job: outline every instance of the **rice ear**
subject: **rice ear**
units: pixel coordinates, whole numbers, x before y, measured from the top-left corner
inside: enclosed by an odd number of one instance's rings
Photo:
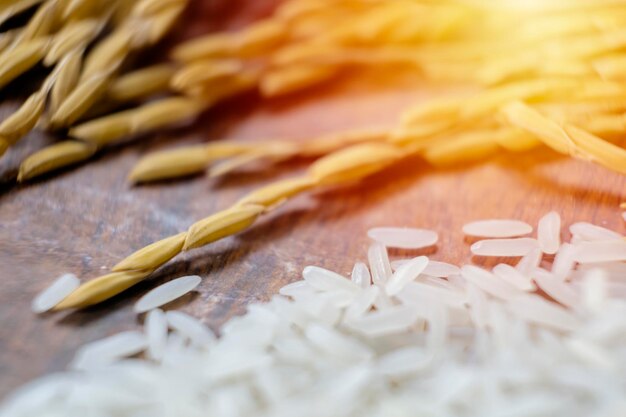
[[[140,160],[133,168],[128,177],[129,180],[136,183],[146,182],[180,177],[203,172],[211,161],[205,150],[205,145],[199,145],[170,150],[149,154]]]
[[[312,188],[318,183],[310,177],[302,177],[300,178],[288,179],[276,182],[261,188],[250,193],[238,201],[236,205],[246,205],[250,204],[259,205],[267,207],[271,207],[299,193]]]
[[[143,280],[152,273],[152,269],[147,271],[128,271],[114,272],[86,282],[79,287],[61,302],[54,307],[54,310],[59,310],[79,308],[83,308],[97,304],[114,296],[120,293]]]
[[[46,94],[38,90],[30,96],[22,105],[20,108],[6,119],[0,123],[0,136],[11,143],[14,143],[30,131],[34,127],[44,111]]]
[[[21,182],[55,170],[87,159],[97,152],[97,147],[89,143],[78,141],[63,141],[44,148],[28,156],[20,165],[17,180]]]
[[[201,220],[193,224],[188,230],[183,250],[187,250],[205,245],[236,233],[250,226],[263,211],[265,211],[265,207],[258,205],[247,205],[243,206],[235,206]]]
[[[309,171],[312,177],[317,181],[323,184],[333,184],[356,180],[360,179],[370,174],[378,171],[403,157],[405,154],[400,148],[384,143],[365,143],[367,144],[356,145],[333,153],[320,159],[311,165]]]
[[[127,270],[148,270],[157,268],[178,254],[182,250],[187,234],[185,231],[176,235],[160,240],[145,247],[135,252],[117,264],[112,269],[113,272],[119,272]]]
[[[585,159],[589,159],[614,171],[626,174],[626,150],[602,139],[584,130],[572,125],[565,125],[564,128],[565,131],[577,147],[577,154]]]
[[[37,38],[23,43],[17,47],[6,50],[0,54],[0,89],[13,80],[33,67],[45,56],[49,42],[48,38]]]

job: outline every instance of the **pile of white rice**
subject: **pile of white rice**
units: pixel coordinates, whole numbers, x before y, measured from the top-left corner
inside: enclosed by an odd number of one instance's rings
[[[437,234],[429,230],[382,228],[373,229],[368,233],[374,241],[368,252],[368,266],[357,262],[350,278],[311,265],[303,270],[303,280],[287,285],[267,303],[249,305],[247,313],[224,324],[219,339],[197,319],[176,311],[164,312],[157,307],[198,285],[197,277],[188,277],[152,291],[138,302],[137,311],[146,311],[143,330],[122,333],[81,348],[67,372],[46,376],[19,390],[4,402],[1,417],[121,417],[268,416],[302,417],[351,416],[514,417],[547,416],[626,417],[626,241],[619,233],[586,223],[570,225],[571,242],[561,243],[560,217],[552,212],[540,220],[536,238],[527,237],[533,228],[521,222],[505,220],[475,222],[464,227],[467,234],[489,238],[472,244],[471,251],[482,256],[523,256],[511,265],[502,262],[490,271],[471,265],[457,266],[429,260],[426,256],[389,261],[387,247],[420,248],[436,244]],[[35,307],[38,311],[50,303],[45,294]],[[59,283],[50,298],[59,298]],[[69,289],[77,284],[65,277]]]

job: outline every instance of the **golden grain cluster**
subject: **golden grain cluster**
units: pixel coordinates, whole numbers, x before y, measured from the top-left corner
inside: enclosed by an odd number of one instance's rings
[[[124,104],[140,102],[153,95],[169,91],[169,82],[175,71],[171,65],[159,65],[125,73],[126,64],[135,52],[155,44],[169,31],[186,6],[188,0],[13,0],[0,3],[0,23],[35,8],[23,27],[17,27],[0,34],[0,89],[38,64],[51,69],[43,84],[12,114],[0,123],[0,155],[35,127],[65,135],[66,131],[69,140],[43,149],[26,158],[20,166],[18,180],[25,180],[57,168],[86,159],[104,145],[128,136],[182,122],[196,115],[202,108],[198,101],[180,96],[169,98],[124,112],[100,117],[115,110]],[[160,118],[163,113],[168,115],[167,119]]]

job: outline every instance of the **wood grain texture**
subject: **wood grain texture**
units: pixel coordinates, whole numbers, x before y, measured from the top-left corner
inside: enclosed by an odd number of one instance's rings
[[[563,158],[544,148],[521,154],[501,154],[482,163],[436,171],[418,159],[408,160],[353,187],[298,197],[244,233],[179,257],[155,273],[152,279],[102,305],[80,312],[36,316],[29,311],[32,297],[63,272],[71,271],[83,278],[97,277],[134,250],[161,238],[182,231],[195,221],[230,205],[247,192],[265,183],[303,171],[305,161],[234,174],[218,181],[197,177],[188,180],[132,188],[124,179],[141,154],[168,146],[225,138],[252,140],[285,137],[303,137],[345,128],[393,124],[399,111],[411,102],[437,94],[444,88],[427,88],[408,75],[391,80],[372,77],[347,78],[338,83],[289,98],[263,101],[250,94],[208,111],[194,126],[169,134],[161,134],[107,149],[91,162],[27,185],[15,186],[9,180],[22,156],[54,139],[34,132],[0,161],[0,176],[6,180],[0,195],[0,398],[22,383],[44,373],[64,369],[78,345],[136,326],[138,321],[131,304],[148,289],[182,274],[198,274],[204,278],[197,294],[190,295],[171,306],[192,313],[216,329],[231,316],[242,313],[249,302],[269,299],[283,285],[298,278],[303,267],[313,263],[348,275],[355,260],[366,260],[367,228],[380,225],[427,227],[439,231],[441,239],[432,258],[457,263],[470,261],[469,243],[462,238],[461,225],[467,221],[490,217],[519,218],[534,224],[547,210],[559,210],[566,225],[577,220],[589,221],[626,233],[626,227],[619,213],[618,202],[626,200],[626,178],[589,163]],[[195,1],[178,36],[183,37],[224,27],[237,27],[271,10],[271,1]],[[31,78],[23,78],[5,96],[18,96],[30,86]],[[16,102],[7,102],[0,109],[0,117],[5,117]],[[406,256],[410,252],[396,251],[393,256]]]

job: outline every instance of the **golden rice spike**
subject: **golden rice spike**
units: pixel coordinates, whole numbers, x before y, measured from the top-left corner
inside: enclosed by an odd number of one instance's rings
[[[132,120],[132,114],[135,109],[115,113],[83,123],[69,129],[68,136],[92,143],[99,147],[131,135],[133,131]]]
[[[56,63],[73,50],[82,49],[87,46],[103,28],[105,21],[102,19],[87,19],[69,24],[53,37],[50,47],[43,61],[44,65],[50,66]]]
[[[482,131],[465,133],[451,136],[445,140],[428,147],[422,154],[425,159],[430,163],[436,166],[449,166],[457,163],[478,160],[491,155],[499,149],[496,138],[503,132],[497,131]]]
[[[115,113],[80,124],[70,129],[69,136],[96,144],[99,147],[126,137],[149,132],[155,129],[177,125],[188,121],[196,116],[205,108],[206,104],[201,101],[180,97],[172,97],[152,102],[136,108]]]
[[[32,16],[15,41],[12,47],[18,47],[18,46],[38,38],[45,37],[51,33],[55,22],[58,10],[58,0],[47,0],[40,5],[34,15]]]
[[[188,2],[185,0],[143,0],[138,2],[132,10],[132,16],[139,17],[148,17],[159,14],[164,11],[169,9],[173,7],[179,7],[184,5]]]
[[[584,159],[589,159],[607,168],[622,174],[626,174],[626,150],[620,147],[610,143],[576,126],[566,124],[563,128],[566,133],[576,146],[576,153],[572,155],[580,157]]]
[[[141,159],[133,168],[129,176],[129,180],[136,183],[147,182],[180,177],[204,172],[212,160],[238,155],[250,148],[242,144],[216,143],[215,144],[190,146],[166,150],[149,154]]]
[[[0,123],[0,137],[9,142],[13,143],[20,139],[34,127],[43,112],[45,105],[46,92],[38,91],[34,93],[24,102],[20,108],[6,119]]]
[[[183,250],[187,250],[205,245],[236,233],[250,226],[263,211],[265,211],[265,207],[260,205],[251,205],[235,206],[208,217],[193,224],[188,230]]]
[[[123,75],[112,81],[107,91],[107,98],[119,102],[127,102],[148,97],[154,94],[167,91],[168,85],[176,70],[169,64],[160,64],[133,71]]]
[[[325,66],[316,66],[306,65],[304,66],[291,66],[270,71],[262,76],[260,82],[260,89],[262,94],[266,97],[273,97],[304,89],[328,80],[334,77],[338,73],[339,69],[335,67]]]
[[[298,146],[291,143],[281,142],[264,142],[244,153],[234,157],[212,167],[209,173],[209,177],[214,178],[225,175],[241,167],[256,161],[265,160],[271,160],[275,162],[283,161],[299,154]]]
[[[110,73],[102,73],[92,77],[88,80],[78,84],[76,88],[64,99],[59,107],[50,119],[49,128],[55,130],[70,126],[88,111],[105,93],[108,87],[112,74]]]
[[[14,41],[19,34],[20,30],[21,29],[14,29],[12,30],[5,31],[1,33],[0,34],[0,53],[1,53],[9,47]]]
[[[378,141],[383,141],[388,139],[390,135],[389,129],[381,128],[362,128],[327,134],[307,141],[299,146],[298,156],[309,157],[322,156],[346,146],[363,142]]]
[[[97,304],[114,296],[143,280],[153,271],[122,271],[108,274],[87,282],[83,284],[62,301],[53,308],[57,310],[75,308],[83,308]]]
[[[49,41],[47,38],[37,38],[23,43],[18,47],[6,50],[0,54],[0,89],[16,78],[33,67],[44,57]]]
[[[17,180],[20,182],[25,181],[60,168],[68,166],[87,159],[93,155],[97,149],[95,145],[89,143],[77,141],[63,141],[54,144],[34,153],[26,158],[20,165]]]
[[[249,193],[237,202],[237,205],[249,205],[247,204],[261,205],[265,207],[272,207],[293,196],[309,189],[317,185],[317,181],[309,177],[303,177],[299,178],[292,178],[276,182]]]
[[[55,114],[61,105],[74,89],[78,82],[80,75],[83,51],[81,50],[74,50],[64,56],[54,69],[59,68],[58,75],[50,91],[48,106],[48,114]]]
[[[1,137],[0,138],[0,156],[2,156],[6,151],[9,148],[10,144],[8,141]]]
[[[181,252],[187,233],[183,232],[176,235],[165,238],[149,245],[135,252],[117,264],[112,269],[113,272],[118,272],[132,270],[148,270],[153,269],[157,266],[163,264]]]
[[[255,88],[257,84],[257,76],[254,74],[245,73],[245,72],[232,77],[221,80],[216,80],[216,82],[195,87],[185,91],[186,95],[199,98],[207,103],[207,105],[215,103],[221,100],[244,92]]]
[[[149,18],[148,33],[146,38],[137,45],[142,47],[146,46],[153,45],[163,38],[165,34],[169,32],[172,27],[182,13],[186,5],[186,1],[181,1],[164,10],[160,11],[158,15],[153,16]]]
[[[318,160],[312,164],[309,170],[312,177],[320,183],[327,184],[333,184],[356,180],[360,179],[380,170],[405,156],[404,151],[397,147],[389,144],[381,143],[368,143],[356,145],[335,152]]]
[[[248,57],[260,55],[270,50],[283,41],[286,35],[286,27],[282,22],[273,20],[265,20],[250,26],[243,31],[230,34],[214,34],[200,37],[184,43],[176,47],[173,52],[172,56],[175,60],[183,62],[188,62],[206,58],[226,56],[237,56]]]
[[[183,91],[197,86],[202,84],[206,84],[222,80],[229,77],[235,76],[243,70],[243,62],[233,59],[206,59],[201,61],[197,61],[190,63],[178,71],[173,77],[171,81],[171,85],[175,90]]]
[[[45,0],[19,0],[15,1],[7,2],[0,6],[0,24],[4,23],[7,20],[28,9],[33,6],[43,2]]]
[[[81,84],[95,76],[99,75],[103,72],[110,73],[112,68],[117,68],[131,50],[131,44],[133,37],[133,31],[127,28],[119,29],[114,32],[101,41],[90,51],[85,60],[79,84]]]
[[[502,113],[510,124],[525,130],[535,135],[551,148],[562,154],[569,154],[573,146],[571,140],[560,126],[527,105],[521,102],[515,102],[508,105],[502,109]]]
[[[207,106],[203,101],[182,97],[171,97],[149,103],[139,107],[136,110],[132,115],[133,133],[139,133],[149,131],[166,126],[176,125],[187,122],[197,116]]]

